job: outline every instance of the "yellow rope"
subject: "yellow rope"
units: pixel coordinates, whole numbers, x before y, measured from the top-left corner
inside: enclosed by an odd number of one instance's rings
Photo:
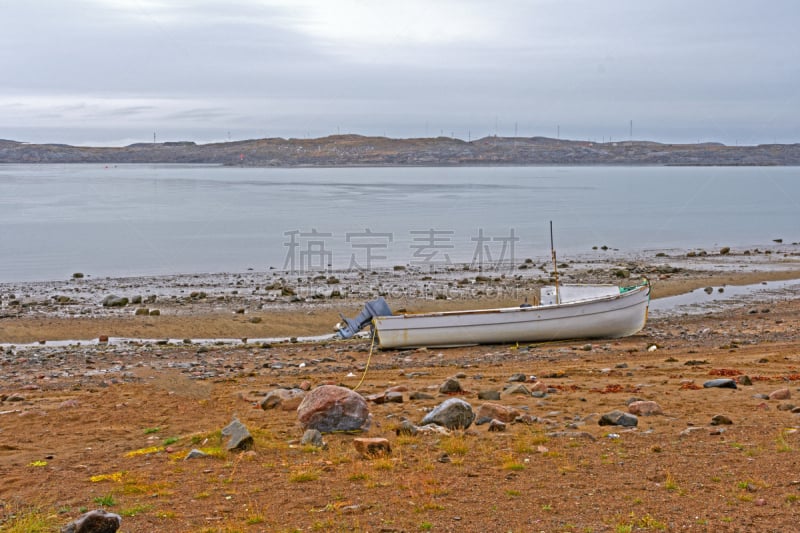
[[[368,357],[366,365],[360,381],[352,390],[355,391],[361,386],[366,376],[370,363],[375,343],[375,339],[376,335],[375,331],[373,330],[372,340]]]

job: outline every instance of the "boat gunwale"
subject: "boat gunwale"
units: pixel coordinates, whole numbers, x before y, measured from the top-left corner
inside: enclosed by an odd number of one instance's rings
[[[460,310],[417,313],[407,313],[396,315],[378,316],[373,318],[373,322],[378,319],[383,320],[414,318],[421,318],[466,315],[507,313],[538,311],[573,307],[577,305],[585,305],[589,303],[611,301],[636,295],[645,290],[649,291],[651,287],[648,281],[630,290],[617,294],[583,299],[554,304],[538,305],[527,307],[511,307],[480,309]]]

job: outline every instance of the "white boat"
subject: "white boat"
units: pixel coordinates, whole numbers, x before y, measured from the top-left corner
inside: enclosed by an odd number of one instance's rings
[[[557,288],[546,287],[541,290],[541,302],[536,306],[524,304],[518,307],[412,314],[393,315],[382,298],[367,303],[361,314],[355,320],[346,319],[338,328],[340,338],[348,338],[367,325],[371,325],[378,345],[382,348],[397,348],[431,346],[453,346],[600,338],[616,338],[635,334],[644,327],[647,317],[651,285],[645,280],[634,287],[619,287],[611,285],[564,285]]]

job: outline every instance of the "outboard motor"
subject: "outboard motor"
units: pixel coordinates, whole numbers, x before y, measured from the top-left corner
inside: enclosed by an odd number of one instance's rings
[[[348,339],[352,337],[366,326],[371,323],[373,317],[384,316],[391,316],[392,312],[383,297],[379,297],[378,299],[367,302],[363,309],[357,317],[353,319],[349,319],[340,314],[342,321],[335,327],[338,331],[338,337],[342,339]]]

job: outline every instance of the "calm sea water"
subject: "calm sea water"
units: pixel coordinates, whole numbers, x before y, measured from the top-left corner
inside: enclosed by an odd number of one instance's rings
[[[501,260],[550,257],[549,221],[553,220],[558,257],[592,253],[592,247],[605,245],[625,253],[661,249],[727,246],[764,246],[781,237],[785,242],[800,241],[800,167],[723,168],[719,167],[579,167],[270,169],[172,165],[0,165],[0,281],[62,280],[79,271],[94,277],[280,269],[309,270],[320,266],[385,268],[395,265],[473,262],[489,267]]]

